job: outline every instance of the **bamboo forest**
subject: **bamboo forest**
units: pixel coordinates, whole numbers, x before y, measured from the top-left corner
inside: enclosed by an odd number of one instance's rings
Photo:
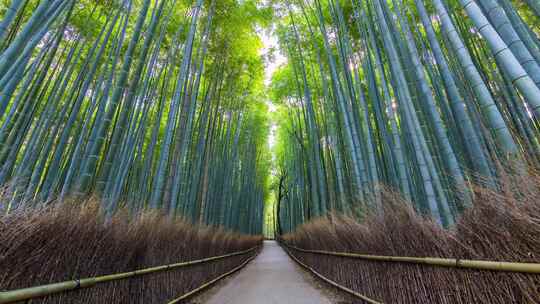
[[[392,303],[540,303],[540,2],[536,0],[0,0],[0,303],[152,303],[227,304],[270,303],[315,304]]]

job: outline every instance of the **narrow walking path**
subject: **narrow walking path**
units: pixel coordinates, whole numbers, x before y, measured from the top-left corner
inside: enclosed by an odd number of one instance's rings
[[[298,266],[292,261],[278,244],[274,241],[265,241],[263,250],[251,263],[236,276],[219,289],[205,304],[251,304],[253,303],[262,304],[329,304],[333,303],[323,293],[310,284]]]

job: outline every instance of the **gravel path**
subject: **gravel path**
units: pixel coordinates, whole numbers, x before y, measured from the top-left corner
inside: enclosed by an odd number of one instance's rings
[[[204,302],[207,304],[250,304],[254,303],[261,304],[330,304],[334,303],[328,294],[313,286],[305,274],[301,270],[274,241],[265,241],[263,251],[239,273],[221,287]]]

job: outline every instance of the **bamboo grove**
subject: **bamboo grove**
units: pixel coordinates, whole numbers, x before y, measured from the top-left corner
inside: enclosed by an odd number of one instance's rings
[[[0,184],[4,185],[0,212],[5,213],[18,209],[65,203],[81,197],[98,196],[107,217],[122,209],[134,215],[143,210],[158,210],[171,216],[183,216],[197,223],[216,225],[246,233],[261,234],[268,167],[265,106],[261,100],[263,63],[258,53],[261,44],[254,28],[269,21],[271,13],[257,7],[256,1],[210,0],[13,0],[1,2],[0,47]]]
[[[494,189],[500,186],[500,177],[506,172],[525,174],[530,168],[537,168],[540,160],[539,132],[540,98],[540,18],[537,1],[486,0],[285,0],[281,12],[283,18],[278,28],[281,50],[289,61],[274,75],[271,90],[273,100],[280,105],[278,116],[280,120],[278,152],[279,174],[279,224],[284,232],[290,231],[300,224],[333,210],[361,217],[365,210],[382,209],[381,193],[389,188],[396,190],[420,212],[431,217],[441,225],[452,226],[458,214],[475,202],[472,187],[477,185]]]

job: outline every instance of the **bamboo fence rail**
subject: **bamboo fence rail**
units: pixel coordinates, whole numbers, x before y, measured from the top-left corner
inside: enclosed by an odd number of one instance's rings
[[[257,256],[253,255],[241,264],[230,271],[221,275],[216,278],[211,280],[212,281],[207,282],[195,289],[175,299],[168,303],[169,304],[175,304],[179,303],[183,300],[184,300],[205,289],[211,286],[222,279],[231,275],[238,271],[244,267],[252,260]]]
[[[318,272],[316,270],[300,261],[299,259],[290,252],[287,245],[283,243],[279,243],[283,245],[284,249],[289,256],[297,263],[304,268],[305,268],[324,281],[335,287],[364,301],[371,304],[383,304],[383,303],[368,297],[355,291],[351,289],[341,285],[334,281],[329,279]]]
[[[257,250],[261,245],[249,249],[224,255],[211,257],[202,259],[159,266],[141,269],[133,271],[106,275],[67,281],[32,287],[9,291],[0,292],[0,304],[7,304],[46,296],[62,292],[88,288],[101,283],[116,281],[169,270],[200,264],[246,254]]]
[[[513,262],[495,261],[473,260],[446,258],[424,257],[411,257],[389,256],[339,252],[334,252],[319,250],[309,250],[300,248],[283,243],[287,247],[300,252],[324,255],[336,256],[368,260],[377,261],[405,263],[421,264],[435,266],[471,269],[496,271],[515,272],[523,273],[540,274],[540,263],[527,263]]]

